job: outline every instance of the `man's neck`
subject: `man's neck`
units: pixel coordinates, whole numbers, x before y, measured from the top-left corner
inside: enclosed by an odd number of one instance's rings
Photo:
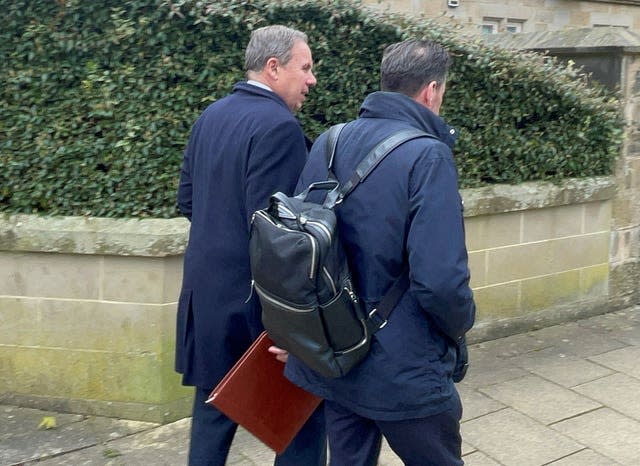
[[[261,82],[254,79],[249,79],[247,82],[248,84],[256,86],[269,91],[273,92],[273,90],[267,85]]]

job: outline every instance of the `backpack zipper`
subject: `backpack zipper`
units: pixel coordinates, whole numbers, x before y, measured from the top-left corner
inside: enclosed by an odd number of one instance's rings
[[[332,244],[331,243],[331,234],[329,230],[323,223],[316,221],[310,220],[303,216],[301,216],[300,222],[304,225],[310,225],[315,229],[320,232],[325,239],[328,245]]]
[[[285,303],[278,299],[273,297],[264,290],[256,283],[254,283],[254,287],[260,298],[265,300],[272,304],[282,308],[289,311],[303,313],[313,312],[316,308],[305,308],[295,307],[286,303]]]
[[[337,295],[337,288],[329,272],[326,267],[323,266],[322,270],[332,290],[334,295]]]
[[[292,232],[294,232],[302,234],[309,238],[312,248],[311,266],[310,267],[309,278],[314,280],[318,252],[318,248],[317,241],[312,235],[304,231],[291,229],[280,223],[275,222],[269,215],[262,211],[258,211],[253,215],[258,215],[266,220],[277,228]]]
[[[353,289],[354,288],[350,278],[348,279],[347,280],[347,286],[345,286],[345,289],[348,293],[354,303],[357,304],[358,302],[358,298]]]
[[[247,298],[244,303],[245,304],[249,303],[253,295],[253,291],[255,283],[255,282],[252,278],[250,285],[250,292]]]
[[[327,246],[331,246],[331,231],[322,222],[310,220],[303,215],[301,215],[299,219],[300,225],[309,226],[318,232],[326,239]],[[283,218],[291,220],[295,220],[296,218],[295,214],[289,209],[282,204],[278,204],[278,214]],[[337,287],[326,267],[322,267],[322,271],[327,279],[328,284],[331,288],[335,296],[337,293]],[[310,279],[314,279],[315,263],[312,266],[312,272],[310,275]],[[311,234],[309,236],[313,244],[316,240]],[[315,248],[315,243],[314,246],[314,260],[316,255]]]
[[[326,240],[328,244],[331,244],[331,233],[329,229],[321,222],[309,219],[303,215],[300,215],[299,220],[300,224],[305,225],[310,225],[321,233],[321,234]],[[278,204],[278,213],[280,217],[290,220],[295,220],[299,218],[288,208],[282,204]]]
[[[277,206],[278,214],[279,216],[290,220],[296,220],[296,217],[294,213],[289,209],[279,202]]]
[[[305,233],[309,238],[311,242],[312,246],[312,255],[311,268],[309,277],[312,281],[315,278],[316,260],[318,253],[318,247],[316,238],[309,234],[310,233]]]

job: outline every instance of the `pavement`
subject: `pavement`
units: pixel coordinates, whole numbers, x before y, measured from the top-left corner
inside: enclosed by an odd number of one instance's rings
[[[470,369],[464,381],[458,385],[464,405],[462,428],[464,461],[467,466],[537,466],[541,465],[582,466],[640,465],[640,305],[624,310],[470,346]],[[83,465],[98,466],[186,465],[190,418],[164,425],[109,418],[50,412],[0,404],[0,465],[75,466]],[[241,428],[234,440],[227,464],[235,466],[260,466],[272,464],[273,453]],[[401,466],[401,462],[385,444],[379,462],[379,466]],[[54,418],[56,427],[48,429],[40,425],[44,418]]]

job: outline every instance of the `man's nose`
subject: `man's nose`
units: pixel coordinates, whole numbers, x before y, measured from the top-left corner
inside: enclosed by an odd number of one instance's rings
[[[308,86],[315,86],[317,82],[317,81],[313,72],[310,72],[310,76],[308,81],[307,82]]]

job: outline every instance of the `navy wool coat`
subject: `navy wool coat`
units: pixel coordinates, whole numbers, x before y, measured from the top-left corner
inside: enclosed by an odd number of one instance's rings
[[[349,178],[362,158],[382,139],[400,129],[417,128],[437,136],[412,140],[392,151],[360,185],[336,208],[339,230],[354,277],[356,289],[370,311],[381,300],[405,266],[409,267],[410,288],[403,296],[389,318],[388,324],[374,335],[370,351],[363,361],[343,377],[332,379],[322,377],[290,355],[285,371],[286,376],[295,383],[324,398],[332,400],[367,418],[392,421],[425,417],[443,412],[459,402],[452,378],[456,357],[456,343],[472,326],[475,316],[475,305],[469,283],[469,273],[460,194],[457,185],[457,173],[451,150],[456,134],[441,118],[408,97],[397,93],[377,92],[368,96],[362,105],[359,118],[346,126],[339,138],[334,165],[335,175],[343,182]],[[312,182],[326,179],[325,132],[314,145],[297,187],[299,192]]]
[[[299,123],[281,98],[272,92],[243,82],[235,85],[231,94],[209,106],[194,124],[182,163],[178,196],[178,208],[191,222],[188,245],[185,253],[183,283],[178,305],[175,367],[183,376],[183,384],[209,388],[214,387],[262,330],[259,301],[255,294],[247,302],[251,289],[251,278],[249,256],[249,232],[251,216],[255,210],[266,207],[270,195],[278,190],[291,195],[299,174],[306,160],[307,144]]]

